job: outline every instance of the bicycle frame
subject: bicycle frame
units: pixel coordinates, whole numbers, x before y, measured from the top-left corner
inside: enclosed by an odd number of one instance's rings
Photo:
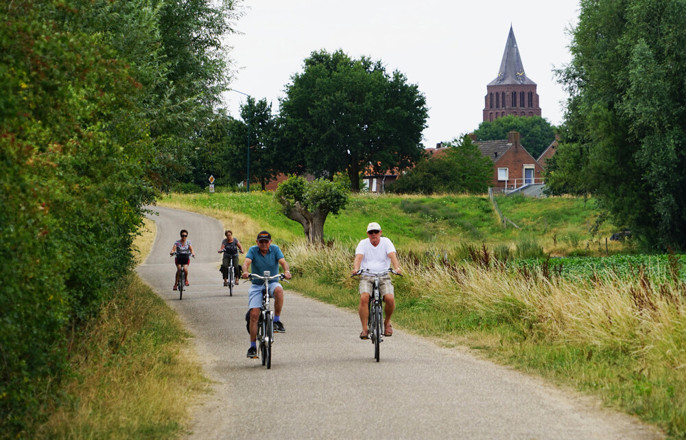
[[[223,253],[229,255],[229,263],[227,276],[228,280],[228,287],[230,295],[232,297],[233,288],[235,284],[235,267],[233,262],[234,258],[237,254],[229,254],[225,247]]]
[[[185,288],[185,284],[186,274],[182,266],[179,270],[178,266],[177,269],[178,279],[177,284],[177,288],[179,292],[179,299],[182,300],[183,290]],[[175,257],[182,255],[188,255],[190,260],[190,254],[179,254],[178,251],[171,254]]]
[[[374,345],[374,358],[378,363],[380,360],[380,344],[383,340],[384,333],[383,326],[383,299],[381,295],[379,286],[381,277],[391,273],[398,275],[394,270],[388,268],[388,270],[376,273],[365,270],[358,271],[355,275],[364,275],[374,277],[373,286],[368,305],[368,331],[369,337]]]
[[[283,279],[286,275],[282,274],[270,275],[270,271],[265,271],[263,276],[252,274],[248,275],[250,279],[259,279],[265,281],[262,292],[262,305],[260,311],[260,319],[258,322],[258,330],[257,339],[259,343],[259,348],[258,352],[261,356],[262,360],[262,366],[266,365],[267,369],[271,369],[271,348],[274,340],[273,323],[273,314],[271,308],[271,299],[269,293],[269,282]]]

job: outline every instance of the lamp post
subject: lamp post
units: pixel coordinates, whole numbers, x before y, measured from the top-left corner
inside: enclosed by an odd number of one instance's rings
[[[250,140],[251,122],[251,118],[250,113],[248,113],[247,124],[247,169],[246,176],[247,192],[251,191],[250,190]],[[243,95],[248,98],[248,105],[250,104],[249,99],[252,97],[248,94],[234,89],[228,89],[230,90]]]

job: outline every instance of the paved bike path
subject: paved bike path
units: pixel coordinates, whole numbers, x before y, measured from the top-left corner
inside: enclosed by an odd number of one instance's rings
[[[238,285],[232,298],[221,284],[219,247],[223,236],[222,225],[217,221],[201,215],[160,207],[156,217],[157,235],[151,254],[137,271],[180,315],[194,336],[196,348],[206,373],[213,381],[212,391],[194,412],[191,439],[304,439],[341,438],[424,439],[441,438],[474,439],[652,439],[663,438],[657,431],[640,423],[636,419],[601,408],[593,399],[558,390],[542,381],[474,357],[464,350],[443,348],[398,329],[381,344],[381,363],[374,362],[372,342],[359,340],[359,320],[356,313],[312,300],[287,290],[282,318],[288,332],[276,335],[271,371],[262,367],[261,362],[245,358],[249,341],[244,318],[247,307],[247,283]],[[189,279],[191,284],[181,302],[172,290],[174,267],[168,254],[181,228],[187,229],[197,257],[191,263]],[[239,237],[245,247],[254,244],[254,237]],[[397,292],[398,301],[402,301],[402,292]]]

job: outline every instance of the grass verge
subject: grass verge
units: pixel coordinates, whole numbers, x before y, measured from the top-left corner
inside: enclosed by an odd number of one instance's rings
[[[208,386],[207,380],[203,377],[200,362],[195,358],[189,342],[190,336],[184,329],[177,315],[148,287],[135,274],[122,282],[122,287],[100,313],[82,332],[71,352],[72,376],[63,381],[61,392],[63,398],[58,407],[45,409],[50,415],[47,422],[38,428],[35,437],[39,439],[170,439],[183,437],[191,406]],[[149,222],[137,246],[143,261],[153,243],[154,223]]]

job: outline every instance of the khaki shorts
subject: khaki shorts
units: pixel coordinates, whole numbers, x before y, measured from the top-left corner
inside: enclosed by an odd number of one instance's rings
[[[380,277],[379,282],[379,290],[382,297],[386,295],[394,295],[394,289],[389,275],[385,275]],[[372,293],[375,277],[362,275],[360,278],[359,289],[359,294],[367,293],[371,295]]]

